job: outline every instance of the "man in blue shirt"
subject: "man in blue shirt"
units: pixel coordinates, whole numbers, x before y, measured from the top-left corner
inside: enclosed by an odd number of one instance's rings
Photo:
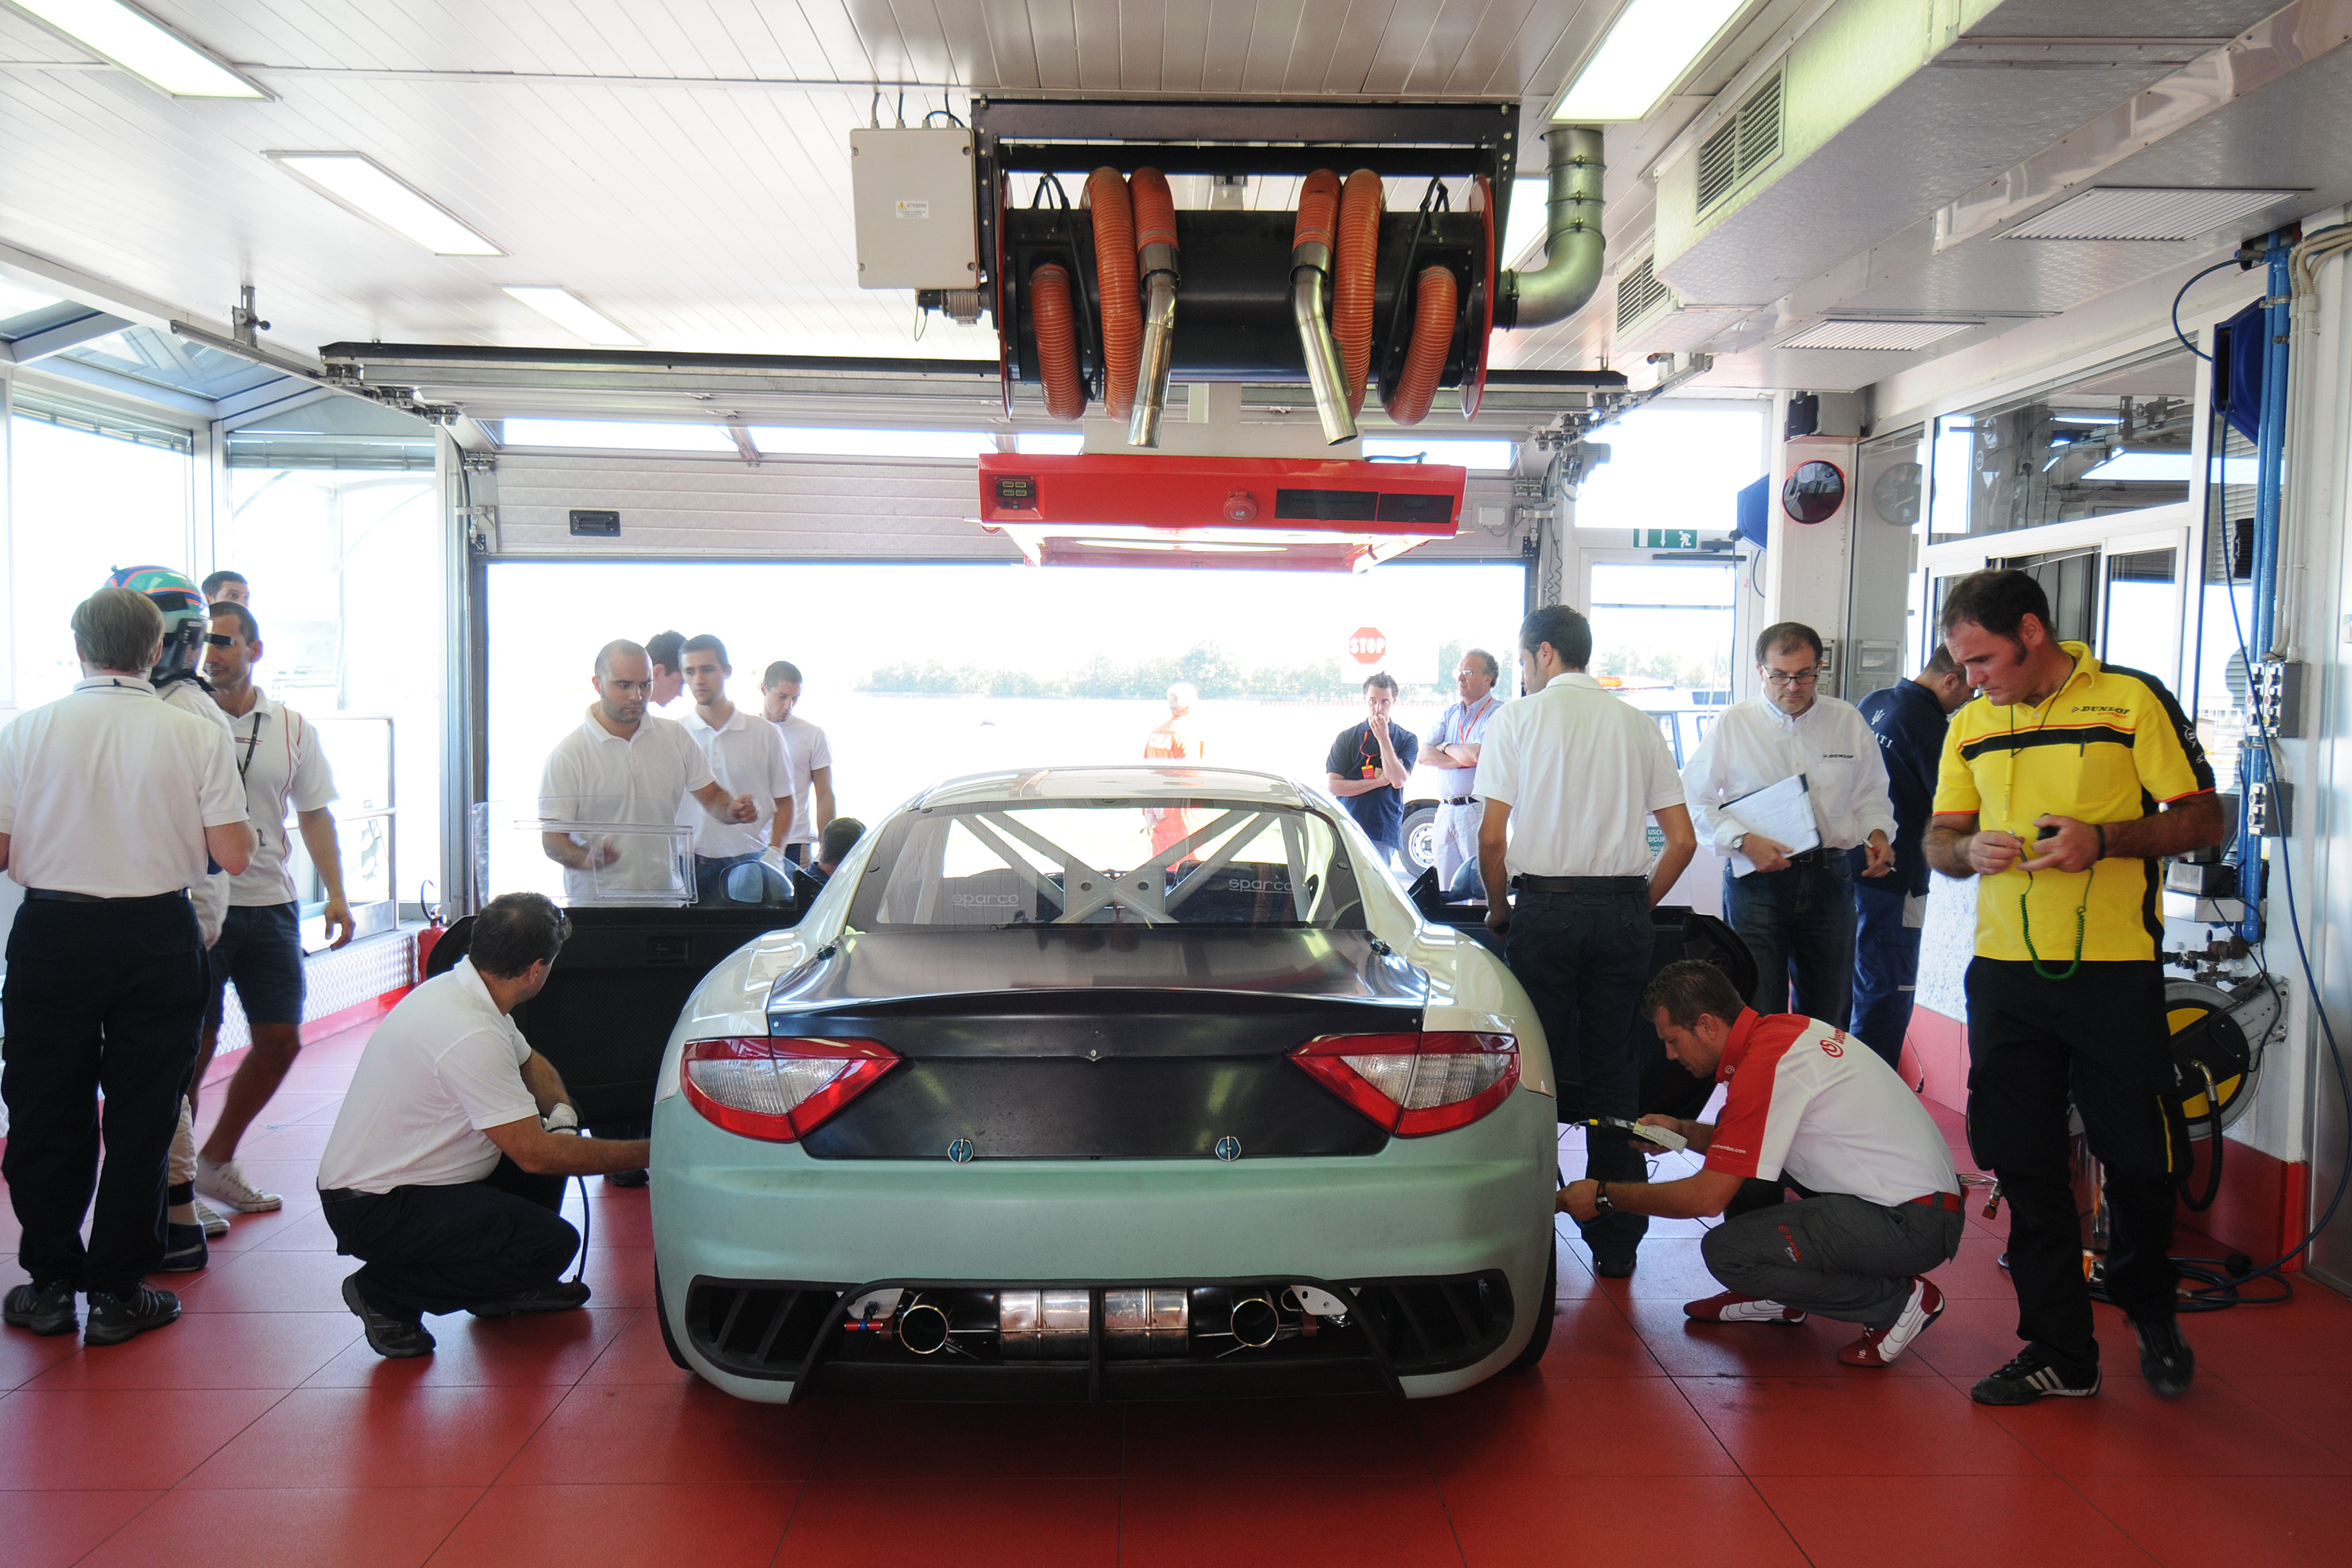
[[[1393,857],[1401,851],[1404,792],[1419,754],[1419,741],[1410,728],[1393,724],[1390,716],[1398,689],[1394,679],[1383,671],[1368,677],[1363,685],[1369,718],[1339,734],[1327,758],[1327,789],[1342,802],[1370,839]]]
[[[1898,1070],[1912,1010],[1929,870],[1922,850],[1949,716],[1971,696],[1965,674],[1941,643],[1919,674],[1864,695],[1857,705],[1882,747],[1896,822],[1895,873],[1874,882],[1855,877],[1857,915],[1855,974],[1851,1032]]]
[[[1478,858],[1476,839],[1484,810],[1475,799],[1476,766],[1489,722],[1501,706],[1502,695],[1494,690],[1499,674],[1499,664],[1490,653],[1475,647],[1463,653],[1455,674],[1458,699],[1447,706],[1424,743],[1438,785],[1434,864],[1441,892],[1450,893],[1465,866],[1474,871]]]

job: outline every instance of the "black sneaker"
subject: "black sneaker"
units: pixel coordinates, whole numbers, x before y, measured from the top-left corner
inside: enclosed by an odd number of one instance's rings
[[[2194,1374],[2195,1354],[2179,1333],[2176,1318],[2168,1315],[2160,1319],[2131,1319],[2138,1345],[2141,1369],[2148,1384],[2159,1396],[2173,1397],[2187,1393]]]
[[[83,1333],[84,1345],[104,1345],[121,1343],[148,1331],[166,1326],[177,1320],[181,1312],[180,1300],[173,1292],[152,1289],[142,1282],[125,1295],[92,1291],[88,1293],[89,1311]]]
[[[165,1272],[196,1272],[207,1268],[208,1249],[205,1230],[201,1223],[167,1223],[167,1236],[164,1258],[157,1271]]]
[[[2101,1385],[2101,1372],[2095,1364],[2085,1368],[2074,1366],[2057,1358],[2042,1346],[2031,1343],[2007,1364],[1975,1384],[1969,1396],[1977,1403],[1994,1406],[2027,1405],[2045,1396],[2078,1398],[2097,1395]]]
[[[43,1287],[26,1282],[9,1290],[0,1309],[0,1322],[45,1336],[73,1333],[79,1326],[75,1300],[76,1293],[71,1285],[62,1283]]]
[[[591,1297],[591,1291],[584,1281],[574,1281],[559,1282],[468,1308],[470,1313],[478,1318],[492,1318],[525,1312],[544,1312],[572,1310],[583,1306]]]
[[[350,1311],[362,1319],[368,1344],[380,1355],[388,1358],[413,1358],[433,1354],[436,1343],[419,1320],[403,1320],[370,1306],[360,1292],[355,1273],[341,1281],[341,1296]]]
[[[647,1170],[642,1166],[626,1170],[605,1173],[604,1182],[609,1187],[625,1188],[641,1188],[647,1186],[649,1178]]]

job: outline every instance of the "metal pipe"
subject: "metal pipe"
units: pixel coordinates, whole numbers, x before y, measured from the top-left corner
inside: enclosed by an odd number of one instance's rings
[[[933,1354],[947,1344],[950,1333],[950,1321],[945,1312],[934,1304],[924,1302],[908,1308],[900,1313],[898,1328],[899,1341],[908,1351],[919,1355]]]
[[[1280,1321],[1278,1312],[1270,1301],[1263,1297],[1248,1297],[1234,1303],[1228,1324],[1234,1336],[1241,1344],[1252,1348],[1261,1348],[1273,1343],[1278,1336]]]
[[[1332,261],[1328,245],[1308,243],[1294,248],[1292,275],[1292,314],[1301,342],[1312,393],[1326,442],[1334,444],[1356,439],[1357,426],[1348,408],[1344,373],[1337,344],[1329,327],[1324,299],[1325,285]]]
[[[1135,409],[1131,417],[1129,444],[1155,448],[1170,382],[1176,308],[1176,281],[1172,267],[1172,247],[1155,246],[1148,247],[1144,265],[1147,271],[1147,295]],[[1155,267],[1151,252],[1169,251],[1168,266]]]
[[[1549,149],[1546,256],[1539,270],[1501,272],[1493,323],[1497,329],[1541,326],[1565,319],[1585,307],[1598,288],[1603,267],[1602,193],[1604,171],[1602,131],[1593,127],[1555,127],[1545,134]]]
[[[2275,230],[2268,236],[2263,365],[2263,398],[2257,427],[2257,468],[2252,552],[2252,613],[2245,653],[2251,661],[2271,653],[2278,591],[2278,559],[2291,325],[2291,238],[2285,230]],[[2256,725],[2255,738],[2242,753],[2240,847],[2240,890],[2244,910],[2239,931],[2249,942],[2262,940],[2263,925],[2261,904],[2267,875],[2262,840],[2252,835],[2252,785],[2274,779],[2268,742]],[[2253,691],[2254,670],[2247,670],[2250,707],[2260,702]]]

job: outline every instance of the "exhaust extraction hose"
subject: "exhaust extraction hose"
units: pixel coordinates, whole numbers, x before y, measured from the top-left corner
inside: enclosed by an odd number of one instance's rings
[[[1384,409],[1392,421],[1402,425],[1418,424],[1428,413],[1454,339],[1458,298],[1457,283],[1451,270],[1440,265],[1423,268],[1417,280],[1412,336],[1406,361],[1393,394],[1384,399]]]
[[[1339,347],[1350,415],[1360,413],[1365,395],[1374,329],[1374,299],[1379,231],[1384,204],[1384,191],[1381,175],[1367,168],[1351,172],[1342,188],[1335,236],[1335,256],[1332,287],[1332,332]]]
[[[1127,182],[1118,170],[1106,166],[1094,170],[1086,184],[1086,201],[1092,210],[1098,291],[1101,307],[1104,385],[1103,397],[1107,412],[1114,418],[1127,419],[1131,410],[1137,382],[1141,329],[1138,287],[1135,226]]]
[[[1290,272],[1293,314],[1325,440],[1333,445],[1354,438],[1357,433],[1345,387],[1344,369],[1326,316],[1324,291],[1333,263],[1333,233],[1340,193],[1339,178],[1328,169],[1314,171],[1301,184]]]
[[[1056,420],[1076,420],[1082,417],[1088,400],[1080,369],[1076,339],[1076,318],[1069,274],[1058,264],[1047,263],[1037,267],[1030,277],[1030,312],[1036,340],[1040,371],[1047,411]]]
[[[1174,202],[1165,178],[1156,167],[1137,169],[1129,183],[1139,267],[1145,291],[1141,352],[1129,444],[1139,446],[1156,446],[1169,385],[1179,277]]]

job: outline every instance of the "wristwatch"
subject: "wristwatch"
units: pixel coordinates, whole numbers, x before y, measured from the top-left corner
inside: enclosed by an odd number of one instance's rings
[[[1604,1215],[1617,1212],[1616,1208],[1608,1197],[1605,1181],[1596,1180],[1595,1185],[1594,1204],[1597,1214]]]

